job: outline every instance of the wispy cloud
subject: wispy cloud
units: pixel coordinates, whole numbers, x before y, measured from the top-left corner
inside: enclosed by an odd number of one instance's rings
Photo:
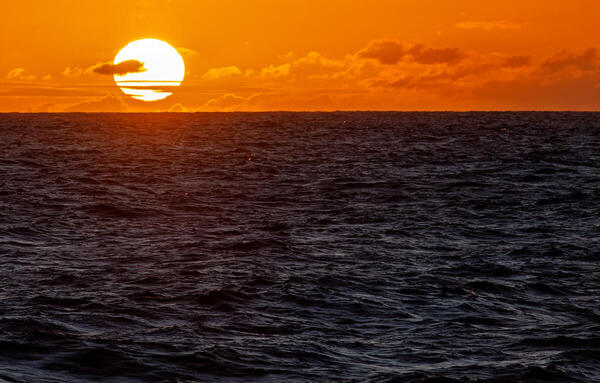
[[[83,72],[83,70],[81,68],[77,67],[67,67],[62,73],[63,76],[67,78],[73,78],[81,76],[81,75]]]
[[[15,68],[8,72],[8,73],[6,76],[7,79],[12,79],[17,78],[26,70],[22,68]]]
[[[23,68],[15,68],[10,71],[9,71],[5,77],[6,79],[15,80],[33,80],[37,77],[35,75],[31,75],[24,73],[27,71]]]
[[[175,49],[183,56],[186,57],[190,57],[198,55],[198,51],[197,53],[195,50],[183,47],[179,47]]]
[[[473,30],[471,29],[490,30],[516,30],[522,28],[522,24],[514,22],[506,21],[463,21],[465,22],[460,22],[455,25],[457,29]]]
[[[290,63],[286,63],[278,66],[272,65],[272,64],[267,67],[263,68],[261,72],[261,76],[266,77],[270,77],[275,78],[288,76],[290,73],[291,65]]]
[[[227,66],[229,67],[213,68],[207,71],[201,78],[214,80],[217,79],[230,78],[242,74],[242,71],[236,66]]]
[[[110,94],[108,94],[103,97],[89,101],[79,103],[66,108],[66,112],[94,112],[117,111],[122,112],[127,111],[127,106],[121,96]]]

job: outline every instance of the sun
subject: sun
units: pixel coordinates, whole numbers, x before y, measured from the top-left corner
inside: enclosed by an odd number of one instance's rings
[[[185,74],[185,64],[177,50],[167,43],[157,39],[143,39],[131,42],[119,51],[114,60],[115,65],[128,60],[136,60],[143,63],[144,71],[121,75],[115,74],[114,80],[124,93],[135,99],[145,101],[156,101],[164,99],[172,94],[172,89],[181,85]]]

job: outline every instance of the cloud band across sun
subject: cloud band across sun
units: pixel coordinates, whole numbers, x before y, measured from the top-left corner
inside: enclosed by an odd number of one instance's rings
[[[93,68],[93,72],[97,74],[106,75],[123,75],[131,73],[140,73],[148,70],[144,67],[144,63],[137,60],[127,60],[117,64],[107,63],[102,63],[97,65]]]

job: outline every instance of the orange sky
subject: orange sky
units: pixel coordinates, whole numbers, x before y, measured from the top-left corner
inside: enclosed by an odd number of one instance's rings
[[[600,110],[600,2],[589,0],[552,1],[512,0],[489,2],[470,0],[439,1],[427,0],[201,0],[64,0],[44,1],[22,0],[2,3],[2,22],[0,26],[0,111],[170,111],[294,110]],[[123,95],[110,76],[96,74],[90,68],[99,63],[111,62],[119,50],[129,42],[143,37],[165,40],[180,51],[186,63],[186,79],[170,98],[151,103],[133,100]]]

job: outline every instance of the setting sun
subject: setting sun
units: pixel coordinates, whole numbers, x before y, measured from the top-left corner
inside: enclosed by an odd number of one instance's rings
[[[164,41],[153,39],[142,39],[130,43],[118,52],[114,60],[114,65],[116,66],[127,61],[136,61],[142,64],[137,70],[131,72],[114,74],[114,80],[124,93],[136,99],[144,101],[155,101],[163,99],[171,95],[171,88],[179,86],[185,75],[185,68],[183,59],[177,50]]]

